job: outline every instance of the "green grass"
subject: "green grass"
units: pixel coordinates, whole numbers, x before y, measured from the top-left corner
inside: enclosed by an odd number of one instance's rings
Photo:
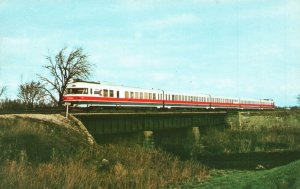
[[[59,159],[63,160],[68,158],[77,153],[82,149],[85,149],[89,147],[89,144],[85,137],[80,133],[70,129],[60,126],[56,124],[44,121],[31,119],[27,118],[17,118],[13,119],[2,119],[0,122],[0,162],[4,162],[8,160],[14,160],[18,161],[25,160],[33,164],[36,163],[41,163],[48,162],[54,159]]]
[[[287,165],[275,168],[269,170],[257,171],[215,171],[215,175],[214,175],[204,183],[185,183],[181,186],[184,188],[211,188],[215,189],[222,188],[231,188],[240,189],[251,188],[255,189],[259,188],[264,189],[295,189],[300,188],[300,159]]]

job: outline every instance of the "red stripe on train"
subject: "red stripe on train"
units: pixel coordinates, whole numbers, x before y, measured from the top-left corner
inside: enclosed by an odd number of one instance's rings
[[[209,102],[205,102],[181,101],[161,100],[140,99],[122,98],[103,97],[83,96],[64,96],[64,101],[72,102],[81,101],[87,101],[98,102],[96,101],[103,102],[120,102],[145,103],[151,103],[155,104],[160,103],[164,103],[165,105],[172,104],[189,105],[193,105],[220,106],[227,106],[232,107],[241,106],[252,107],[273,108],[273,105],[255,104],[241,104],[231,103]]]

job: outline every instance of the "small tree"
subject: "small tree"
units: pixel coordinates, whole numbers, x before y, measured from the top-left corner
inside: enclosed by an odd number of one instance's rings
[[[25,104],[26,108],[32,108],[35,106],[40,105],[45,103],[45,100],[46,94],[41,83],[40,82],[36,82],[33,81],[19,85],[18,92],[18,98]]]
[[[44,66],[48,71],[51,78],[39,75],[39,78],[46,84],[45,91],[49,94],[53,101],[60,106],[62,105],[63,101],[63,95],[67,85],[71,80],[76,78],[87,79],[90,74],[92,65],[87,61],[87,55],[84,54],[82,48],[76,48],[69,53],[65,53],[67,48],[63,48],[53,59],[51,56],[47,56],[48,64]]]

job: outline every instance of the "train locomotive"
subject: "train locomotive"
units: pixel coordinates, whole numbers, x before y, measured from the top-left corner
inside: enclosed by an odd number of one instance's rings
[[[68,102],[75,106],[81,105],[83,104],[89,106],[99,106],[103,107],[107,106],[114,107],[145,107],[168,108],[194,108],[215,109],[219,108],[228,109],[274,109],[275,107],[274,101],[270,99],[246,99],[214,96],[209,94],[200,94],[194,95],[186,93],[174,93],[158,89],[147,89],[102,83],[98,82],[80,81],[75,81],[75,82],[68,84],[64,96],[64,102]]]

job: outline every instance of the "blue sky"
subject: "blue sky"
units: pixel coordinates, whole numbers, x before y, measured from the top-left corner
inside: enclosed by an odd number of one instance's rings
[[[89,56],[89,61],[95,66],[90,80],[104,81],[131,86],[150,88],[159,88],[176,92],[208,93],[222,96],[252,98],[272,98],[279,106],[292,106],[297,104],[296,97],[300,92],[300,1],[296,0],[198,0],[177,1],[173,0],[147,0],[93,1],[31,0],[27,1],[15,0],[0,0],[0,86],[7,85],[6,97],[16,98],[17,88],[20,83],[37,79],[36,74],[48,75],[46,71],[41,67],[47,63],[45,56],[54,55],[64,47],[82,47]]]

